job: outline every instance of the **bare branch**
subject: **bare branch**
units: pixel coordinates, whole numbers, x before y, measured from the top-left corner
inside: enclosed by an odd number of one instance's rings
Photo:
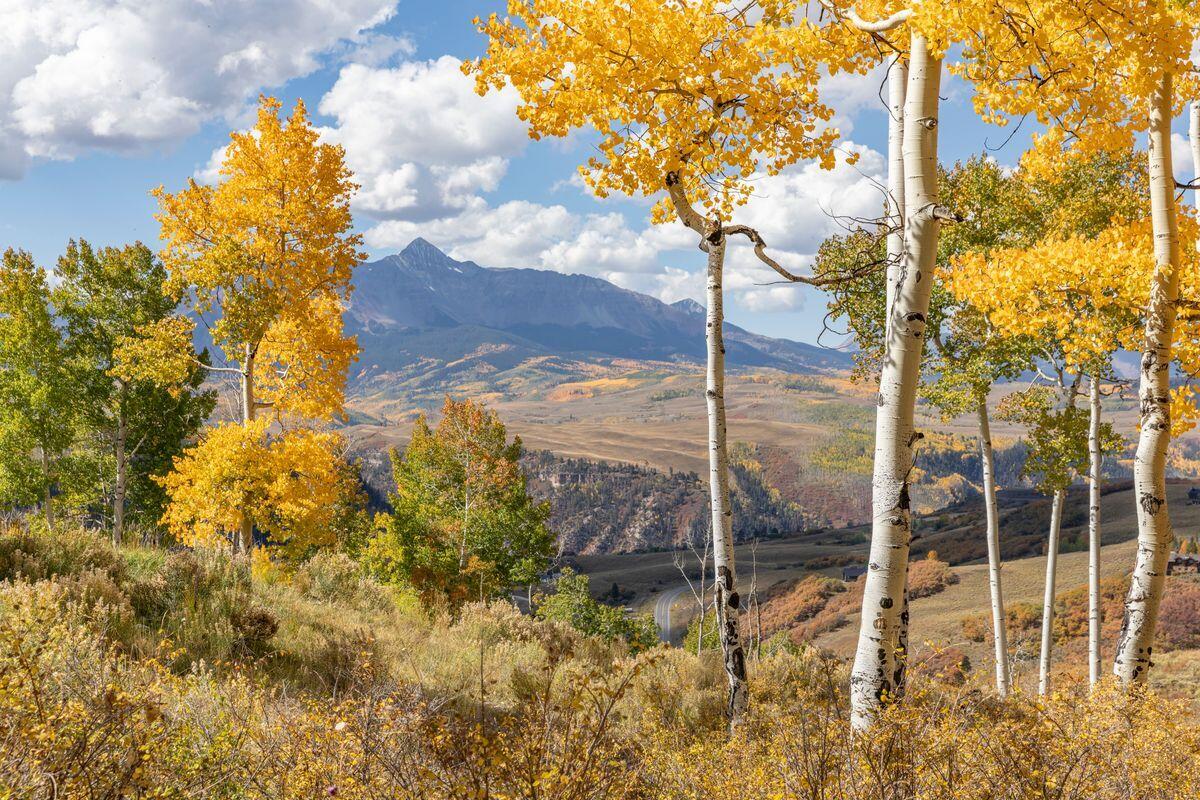
[[[854,26],[860,30],[872,33],[881,33],[895,29],[911,17],[913,13],[912,9],[903,9],[882,20],[874,21],[868,21],[859,16],[852,6],[847,12],[847,17]]]
[[[195,358],[190,359],[197,365],[205,369],[213,372],[243,375],[243,370],[239,368],[229,367],[219,367],[207,364]]]
[[[760,234],[755,229],[745,225],[730,225],[720,229],[723,235],[744,235],[753,243],[756,256],[765,264],[771,268],[789,282],[800,283],[818,288],[838,284],[859,277],[875,265],[866,265],[866,268],[848,273],[833,274],[820,277],[794,275],[766,253],[766,244]]]
[[[856,28],[867,33],[882,33],[893,30],[909,19],[913,13],[912,9],[904,9],[896,12],[884,19],[876,21],[869,21],[862,18],[852,6],[845,11],[845,18]],[[821,5],[836,16],[840,16],[839,9],[835,8],[828,0],[821,0]]]
[[[962,223],[964,219],[962,216],[943,206],[935,205],[932,209],[932,214],[935,219],[944,222]]]

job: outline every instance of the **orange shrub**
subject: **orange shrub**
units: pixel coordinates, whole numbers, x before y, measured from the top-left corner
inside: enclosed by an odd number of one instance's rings
[[[764,635],[769,635],[782,630],[788,630],[801,622],[812,618],[824,609],[830,597],[846,591],[844,585],[838,580],[818,574],[810,574],[801,579],[789,581],[778,587],[773,587],[762,603],[762,623]]]
[[[958,582],[958,576],[951,571],[948,563],[936,559],[936,553],[932,551],[927,558],[910,562],[908,573],[908,590],[910,599],[916,599],[933,595],[945,590],[949,586]]]
[[[1158,632],[1164,649],[1187,649],[1200,648],[1200,584],[1186,579],[1168,580],[1159,613]]]

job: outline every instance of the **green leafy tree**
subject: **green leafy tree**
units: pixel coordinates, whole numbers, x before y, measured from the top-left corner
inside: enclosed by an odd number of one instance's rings
[[[384,518],[380,530],[366,545],[363,558],[373,571],[386,580],[408,582],[429,602],[442,602],[454,608],[472,597],[499,595],[514,587],[531,585],[546,568],[556,540],[547,526],[549,504],[535,502],[528,493],[525,476],[520,467],[521,443],[518,436],[509,444],[505,427],[496,414],[470,399],[459,402],[447,397],[438,426],[432,428],[423,416],[416,421],[409,445],[403,454],[392,452],[393,471],[397,489],[391,500],[394,512]]]
[[[624,640],[634,653],[653,648],[658,642],[657,628],[652,617],[644,615],[629,616],[620,608],[599,602],[591,597],[589,577],[565,568],[555,583],[555,593],[538,596],[535,614],[539,619],[564,623],[586,635],[599,637],[609,641]]]
[[[176,305],[166,288],[167,274],[160,261],[141,243],[118,248],[93,249],[86,241],[72,242],[58,262],[59,283],[52,292],[53,305],[66,327],[66,350],[79,381],[76,387],[82,400],[80,420],[86,434],[77,458],[91,467],[86,472],[100,483],[95,493],[111,511],[111,532],[114,543],[121,542],[129,518],[152,523],[161,518],[166,500],[163,488],[151,478],[165,473],[214,408],[215,394],[201,389],[203,358],[191,352],[189,358],[197,363],[183,374],[182,380],[168,385],[131,376],[120,362],[121,353],[146,330],[173,315]]]
[[[75,438],[77,413],[81,399],[70,369],[61,330],[56,325],[50,305],[50,293],[46,277],[27,252],[8,249],[0,262],[0,506],[11,508],[40,502],[48,524],[55,524],[54,489],[59,480],[72,474],[66,463],[68,451]]]

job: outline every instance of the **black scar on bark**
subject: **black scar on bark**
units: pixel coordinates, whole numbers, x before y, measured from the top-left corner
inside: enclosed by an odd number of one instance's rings
[[[1139,498],[1139,503],[1146,514],[1153,516],[1157,514],[1161,509],[1165,502],[1163,498],[1159,498],[1148,492],[1143,492]]]
[[[736,592],[732,592],[729,596],[727,603],[729,607],[735,610],[739,609],[740,601],[740,595]]]
[[[904,511],[909,511],[911,507],[911,502],[908,484],[906,483],[902,485],[898,502],[898,507]]]
[[[880,606],[884,609],[889,609],[893,607],[894,603],[891,597],[883,597],[880,601]]]
[[[740,646],[731,652],[731,670],[737,678],[744,680],[746,676],[744,652]]]

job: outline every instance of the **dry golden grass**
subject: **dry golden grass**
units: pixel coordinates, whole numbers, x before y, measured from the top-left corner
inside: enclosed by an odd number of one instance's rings
[[[967,653],[977,670],[992,670],[991,642],[971,642],[964,636],[961,625],[963,618],[973,614],[987,613],[990,594],[986,564],[973,564],[953,568],[961,580],[938,595],[913,601],[911,607],[911,641],[918,655],[928,644],[958,647]],[[1023,602],[1042,605],[1046,562],[1044,556],[1007,561],[1002,569],[1005,604]],[[1137,527],[1131,491],[1124,491],[1105,496],[1102,508],[1104,535],[1117,538],[1131,536]],[[1200,527],[1200,506],[1186,504],[1187,484],[1171,484],[1169,488],[1170,509],[1178,536],[1189,536]],[[1056,585],[1058,595],[1087,583],[1088,553],[1082,551],[1059,554]],[[1133,568],[1137,541],[1131,540],[1102,547],[1101,578],[1123,576]],[[852,658],[858,631],[858,614],[844,627],[820,637],[816,643],[844,658]],[[1170,666],[1160,672],[1162,679],[1179,683],[1181,674],[1190,676],[1195,668],[1188,666],[1195,658],[1186,654],[1172,654]],[[1017,664],[1018,679],[1036,681],[1036,664]],[[1106,670],[1111,653],[1104,652]]]

